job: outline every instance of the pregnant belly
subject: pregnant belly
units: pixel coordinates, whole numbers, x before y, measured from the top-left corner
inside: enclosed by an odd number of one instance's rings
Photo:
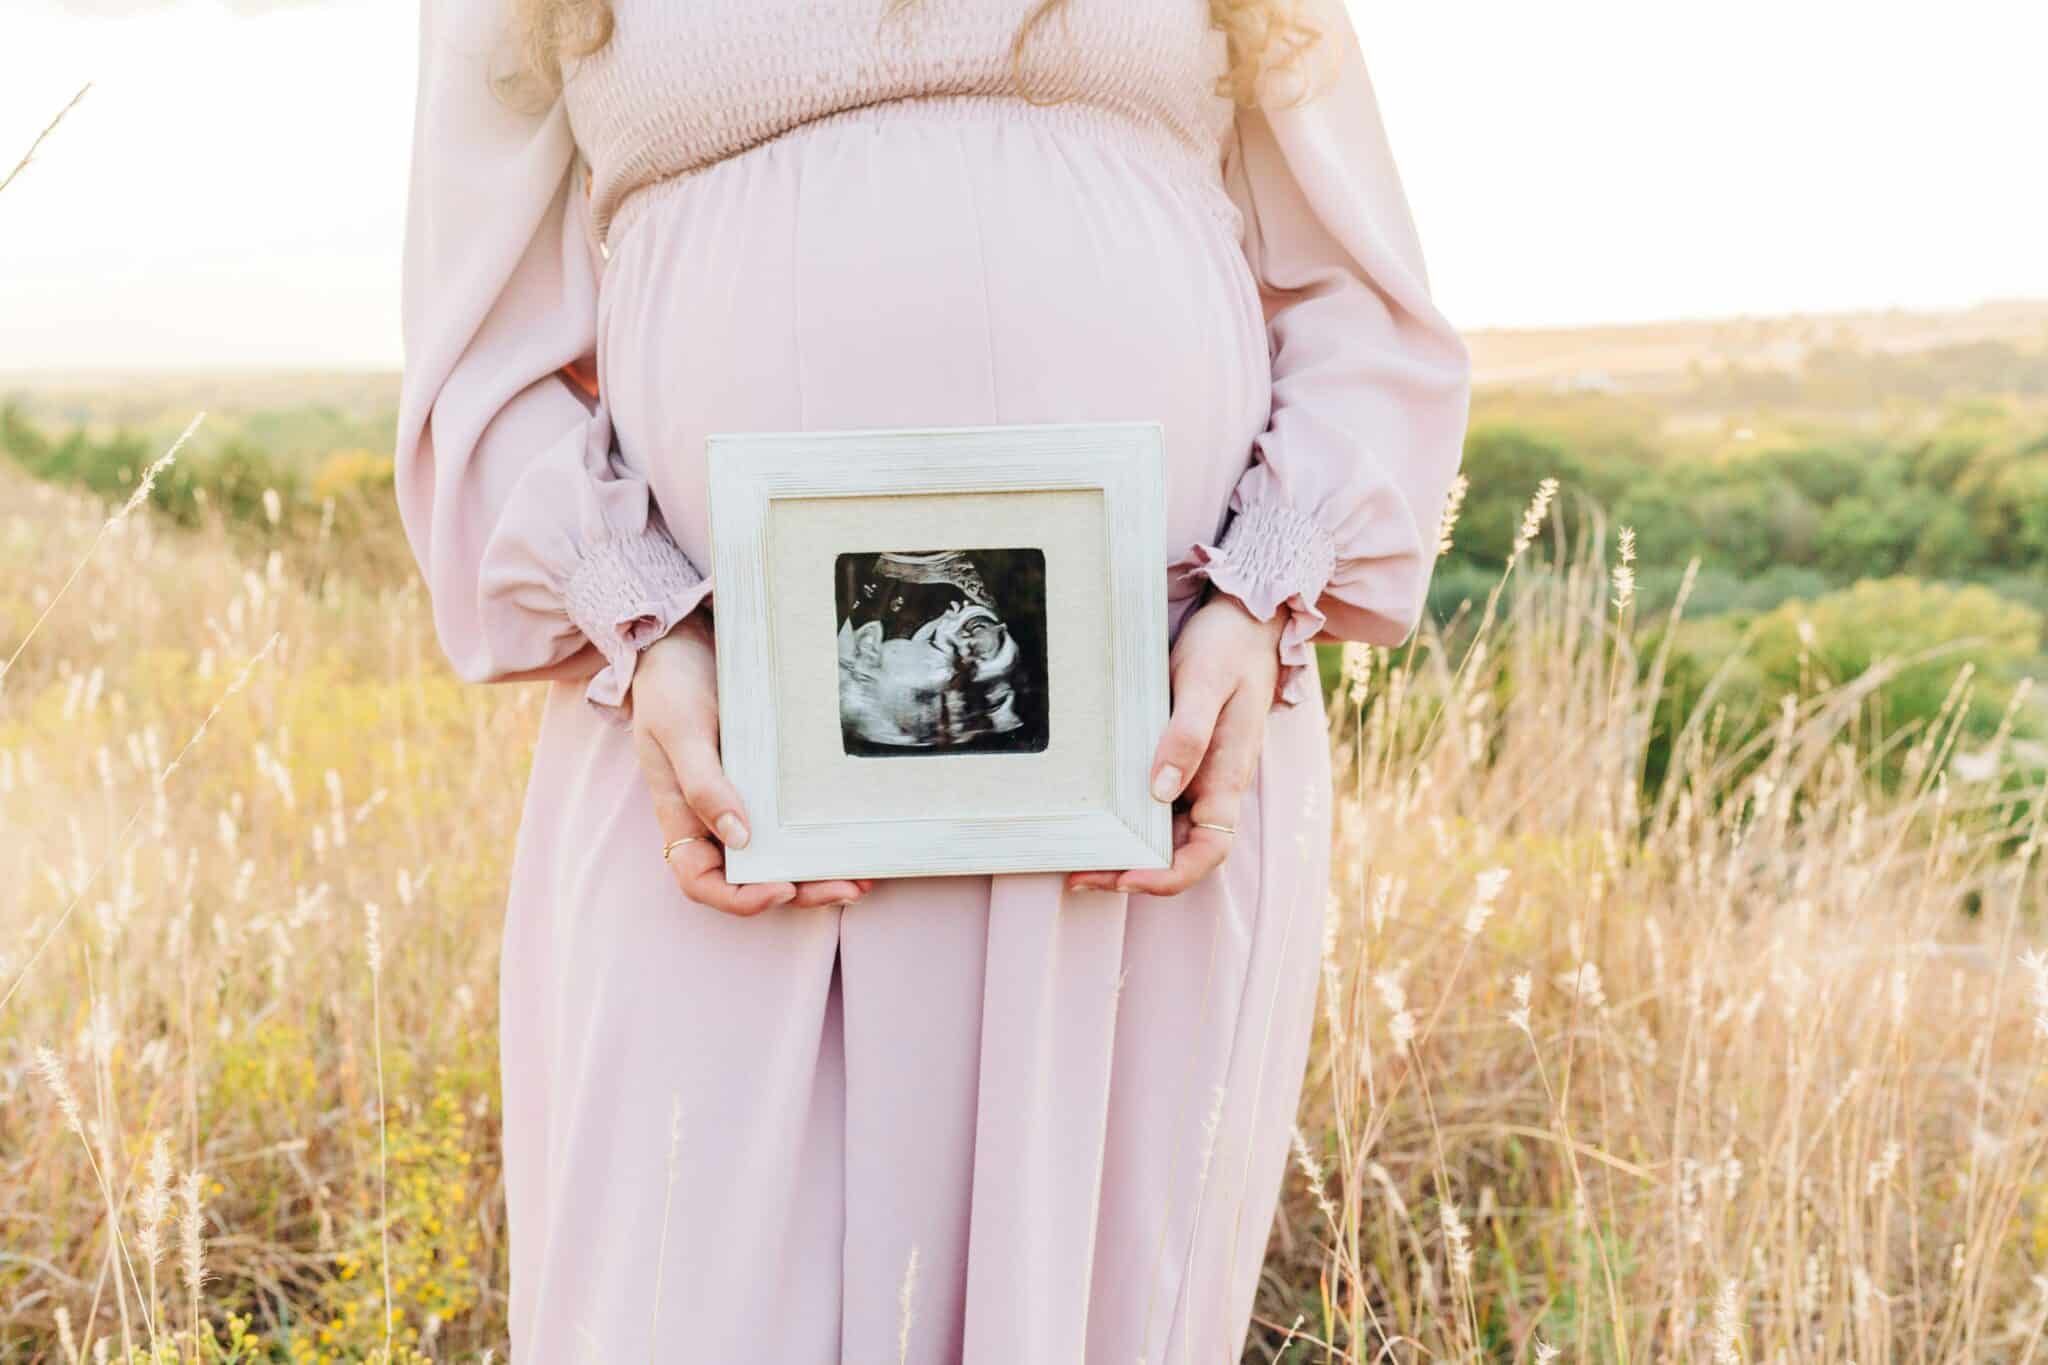
[[[1081,137],[1021,105],[1003,115],[841,118],[800,130],[691,177],[655,185],[614,244],[600,308],[600,365],[624,459],[647,473],[679,543],[705,563],[704,439],[711,433],[1155,419],[1166,427],[1169,554],[1212,536],[1268,410],[1268,352],[1257,298],[1219,195],[1100,137]]]

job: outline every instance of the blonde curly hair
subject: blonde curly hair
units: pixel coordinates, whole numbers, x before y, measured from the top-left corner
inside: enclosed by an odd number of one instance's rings
[[[1241,105],[1258,105],[1266,76],[1290,70],[1318,38],[1318,31],[1302,16],[1300,0],[1208,0],[1212,26],[1226,35],[1229,61],[1217,91]],[[592,55],[611,41],[614,24],[612,0],[515,0],[522,65],[506,82],[506,92],[524,105],[545,104],[561,92],[563,60]],[[1011,43],[1012,71],[1021,89],[1023,54],[1034,33],[1062,10],[1068,0],[1039,0],[1020,26]],[[913,8],[921,0],[889,0],[889,15]]]

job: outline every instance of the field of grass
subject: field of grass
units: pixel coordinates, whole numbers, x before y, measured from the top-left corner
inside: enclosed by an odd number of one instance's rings
[[[2048,957],[2043,957],[2040,766],[1998,717],[2026,714],[2028,684],[2006,687],[1989,737],[1962,742],[1980,680],[1949,666],[1933,716],[1896,727],[1884,700],[1910,659],[1838,675],[1821,620],[1797,629],[1797,673],[1759,724],[1731,714],[1719,672],[1689,682],[1690,711],[1671,715],[1663,619],[1639,614],[1625,560],[1596,534],[1568,547],[1532,523],[1493,592],[1440,636],[1334,658],[1329,701],[1341,800],[1317,1039],[1247,1361],[1949,1362],[2033,1359],[2048,1320]],[[108,528],[107,505],[0,468],[0,1133],[0,1358],[30,1360],[474,1360],[505,1347],[495,1034],[497,916],[540,695],[534,687],[460,687],[444,669],[417,589],[352,572],[349,544],[324,528],[263,546],[211,515],[185,530],[145,507]]]

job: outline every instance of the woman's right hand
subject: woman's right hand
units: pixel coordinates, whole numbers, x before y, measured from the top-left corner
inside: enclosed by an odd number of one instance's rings
[[[699,838],[678,846],[669,863],[680,889],[693,900],[733,915],[750,916],[778,906],[811,907],[858,900],[872,885],[872,879],[733,884],[724,877],[724,846],[743,847],[749,836],[740,796],[724,774],[719,748],[714,636],[707,614],[699,610],[640,654],[631,686],[632,721],[639,758],[665,842],[716,831],[716,838]]]

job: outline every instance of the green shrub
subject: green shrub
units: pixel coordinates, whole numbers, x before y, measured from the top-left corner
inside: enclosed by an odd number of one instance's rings
[[[1789,601],[1759,614],[1736,612],[1680,624],[1674,644],[1666,718],[1673,727],[1694,711],[1718,672],[1715,703],[1725,708],[1725,732],[1740,737],[1772,722],[1784,696],[1804,698],[1862,676],[1880,661],[1895,665],[1897,672],[1868,701],[1866,713],[1879,738],[1920,731],[1935,720],[1963,664],[1973,667],[1972,692],[1962,711],[1963,733],[1982,741],[1995,731],[2021,679],[2040,664],[2044,613],[1979,585],[1952,586],[1899,577],[1864,582],[1805,601]],[[2023,735],[2037,727],[2035,717],[2023,714],[2017,727]],[[1897,746],[1889,752],[1887,773],[1896,777]]]

